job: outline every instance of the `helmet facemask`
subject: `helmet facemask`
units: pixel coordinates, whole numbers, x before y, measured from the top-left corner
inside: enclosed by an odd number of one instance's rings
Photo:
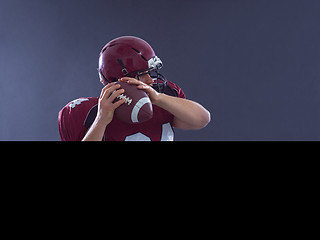
[[[135,76],[137,76],[137,79],[140,80],[140,77],[144,75],[149,74],[150,76],[154,81],[152,85],[152,86],[155,90],[159,92],[163,92],[163,90],[166,85],[167,81],[165,77],[161,74],[160,74],[159,70],[163,67],[163,64],[161,60],[156,56],[148,60],[148,66],[149,68],[144,70],[135,72]],[[160,79],[163,82],[159,82]]]

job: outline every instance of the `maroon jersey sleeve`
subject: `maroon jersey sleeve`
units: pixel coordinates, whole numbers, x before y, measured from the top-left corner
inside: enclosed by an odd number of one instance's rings
[[[85,126],[85,121],[88,113],[93,106],[97,105],[98,101],[97,98],[79,98],[69,103],[59,112],[58,121],[58,125],[60,136],[61,141],[81,141],[87,132],[87,128]]]
[[[177,92],[177,97],[182,98],[186,98],[186,95],[185,94],[180,87],[173,83],[174,82],[167,81],[167,85],[169,86]]]

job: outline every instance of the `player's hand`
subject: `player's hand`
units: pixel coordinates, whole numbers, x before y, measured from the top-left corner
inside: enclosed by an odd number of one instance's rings
[[[97,118],[105,124],[107,125],[108,124],[112,121],[114,114],[115,109],[125,102],[125,99],[122,99],[114,103],[113,102],[118,96],[124,92],[124,89],[119,89],[121,85],[113,83],[110,83],[104,87],[101,92],[98,102],[98,107]]]
[[[119,81],[124,82],[126,82],[130,84],[134,84],[137,85],[138,89],[144,90],[148,95],[152,103],[152,104],[156,104],[159,100],[159,93],[151,87],[152,86],[145,83],[134,78],[126,77],[122,77],[124,78],[120,78]]]

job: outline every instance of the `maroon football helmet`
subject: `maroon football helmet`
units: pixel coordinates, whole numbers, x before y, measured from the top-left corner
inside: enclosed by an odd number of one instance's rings
[[[155,54],[151,46],[145,41],[137,37],[131,36],[123,36],[112,40],[106,44],[103,48],[100,53],[99,62],[99,66],[98,71],[100,76],[101,82],[105,85],[111,82],[115,82],[120,78],[126,76],[131,77],[140,76],[149,73],[150,71],[154,71],[158,74],[158,70],[163,66],[162,62]]]

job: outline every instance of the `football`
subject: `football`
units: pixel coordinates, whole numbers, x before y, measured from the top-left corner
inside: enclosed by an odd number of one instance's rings
[[[116,109],[114,113],[117,118],[122,121],[130,124],[141,123],[147,121],[151,119],[153,115],[153,110],[151,101],[146,92],[137,88],[137,85],[129,84],[125,82],[116,82],[121,86],[120,88],[124,89],[124,93],[118,96],[114,101],[115,102],[125,98],[125,102]]]

